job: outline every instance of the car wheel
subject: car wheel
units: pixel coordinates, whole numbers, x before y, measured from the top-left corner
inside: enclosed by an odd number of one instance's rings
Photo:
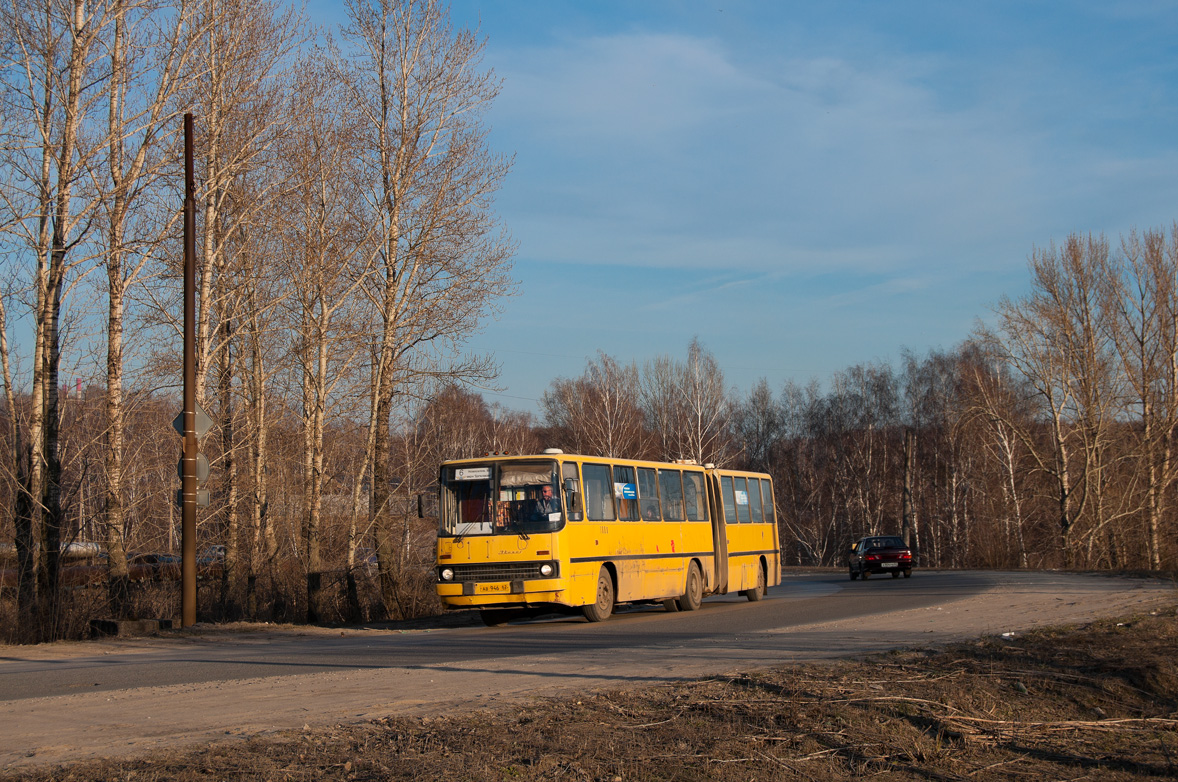
[[[606,568],[602,567],[599,573],[595,603],[583,606],[582,613],[589,622],[599,622],[607,620],[612,615],[614,600],[614,588],[611,576]]]
[[[690,565],[688,570],[685,591],[678,601],[680,609],[684,611],[694,611],[700,607],[702,600],[703,583],[698,564],[693,561]]]
[[[907,569],[903,571],[903,574],[905,578],[910,578],[912,574],[912,570],[911,569]]]
[[[862,579],[865,580],[869,579],[870,572],[869,570],[863,569],[860,574]]]
[[[891,575],[893,579],[899,578],[900,574],[900,571],[893,571]]]
[[[849,577],[852,581],[858,579],[858,573],[852,566],[849,570]]]

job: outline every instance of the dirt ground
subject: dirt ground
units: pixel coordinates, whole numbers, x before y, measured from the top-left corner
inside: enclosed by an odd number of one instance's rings
[[[1136,616],[954,644],[945,649],[881,654],[856,662],[812,663],[590,695],[532,699],[522,705],[428,717],[390,717],[351,727],[312,728],[194,751],[169,750],[145,759],[88,762],[5,774],[10,780],[304,780],[575,780],[617,782],[665,780],[747,781],[752,780],[1171,780],[1178,777],[1178,617],[1173,606]]]

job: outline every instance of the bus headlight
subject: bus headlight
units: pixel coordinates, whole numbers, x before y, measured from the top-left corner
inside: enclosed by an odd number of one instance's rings
[[[551,577],[554,572],[554,567],[550,564],[542,564],[539,569],[540,574],[545,577]]]
[[[454,576],[454,572],[452,568],[443,568],[440,572],[441,579],[444,581],[452,581]]]

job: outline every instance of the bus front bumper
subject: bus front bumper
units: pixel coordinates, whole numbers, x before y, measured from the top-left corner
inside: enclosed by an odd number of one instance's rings
[[[558,580],[522,580],[502,582],[462,582],[456,583],[438,582],[436,586],[437,594],[447,606],[462,607],[516,606],[538,604],[568,604],[564,598],[564,590],[558,589]]]

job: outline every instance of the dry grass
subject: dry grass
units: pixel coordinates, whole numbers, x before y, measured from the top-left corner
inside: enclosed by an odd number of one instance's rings
[[[576,698],[536,700],[527,706],[428,719],[393,718],[365,725],[299,733],[144,760],[90,763],[10,776],[17,780],[449,780],[605,780],[611,782],[654,780],[1030,780],[1170,780],[1178,777],[1178,621],[1173,610],[1129,620],[983,640],[941,650],[898,653],[833,665],[812,664]]]

